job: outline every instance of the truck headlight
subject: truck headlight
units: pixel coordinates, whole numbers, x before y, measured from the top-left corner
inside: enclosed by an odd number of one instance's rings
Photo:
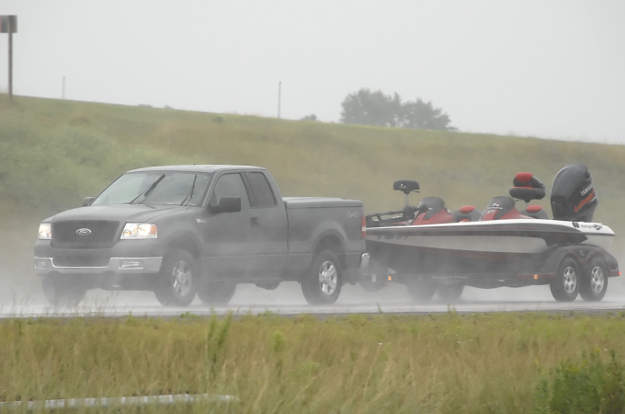
[[[51,227],[51,223],[41,223],[39,227],[38,234],[38,238],[41,240],[50,240],[52,235]]]
[[[145,223],[126,223],[121,235],[121,239],[144,239],[157,238],[157,226],[153,224]]]

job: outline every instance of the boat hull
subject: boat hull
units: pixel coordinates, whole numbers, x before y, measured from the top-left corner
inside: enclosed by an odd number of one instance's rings
[[[433,225],[380,227],[367,229],[367,248],[373,260],[377,261],[400,274],[430,276],[434,278],[462,278],[501,280],[513,278],[521,273],[536,271],[538,265],[552,256],[553,252],[580,246],[585,250],[587,246],[607,251],[614,236],[610,228],[597,223],[586,223],[564,222],[549,220],[498,220],[500,221],[456,223]]]

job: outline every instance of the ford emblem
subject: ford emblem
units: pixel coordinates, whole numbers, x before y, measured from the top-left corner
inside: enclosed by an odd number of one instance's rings
[[[76,234],[80,236],[85,236],[91,234],[92,232],[90,229],[86,228],[81,228],[77,230],[76,229]]]

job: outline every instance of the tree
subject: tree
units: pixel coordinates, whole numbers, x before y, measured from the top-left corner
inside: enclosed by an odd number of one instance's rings
[[[349,94],[342,103],[341,122],[349,124],[374,125],[389,127],[397,127],[451,131],[457,130],[450,124],[451,120],[448,115],[442,112],[441,108],[434,108],[431,102],[424,103],[420,98],[413,102],[402,103],[401,97],[396,93],[392,96],[383,94],[380,90],[372,92],[368,89],[362,89],[354,93]]]

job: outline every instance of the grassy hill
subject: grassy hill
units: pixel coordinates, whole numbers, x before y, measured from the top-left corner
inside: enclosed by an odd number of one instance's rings
[[[392,190],[392,182],[398,178],[415,179],[421,183],[422,193],[411,200],[415,206],[421,197],[442,196],[451,210],[470,203],[482,210],[492,196],[506,195],[516,171],[531,171],[549,186],[558,170],[569,163],[582,162],[589,166],[601,201],[594,218],[611,226],[618,233],[614,248],[617,257],[624,245],[625,226],[620,209],[625,203],[625,187],[622,182],[625,172],[625,146],[544,140],[536,138],[381,128],[231,115],[20,97],[11,106],[4,97],[0,102],[0,276],[5,279],[31,278],[30,258],[38,224],[44,218],[57,212],[80,205],[83,197],[95,195],[109,182],[128,169],[152,165],[185,163],[208,164],[251,164],[269,168],[285,196],[333,196],[364,200],[367,213],[403,207],[403,195]],[[550,210],[548,197],[538,203]]]

